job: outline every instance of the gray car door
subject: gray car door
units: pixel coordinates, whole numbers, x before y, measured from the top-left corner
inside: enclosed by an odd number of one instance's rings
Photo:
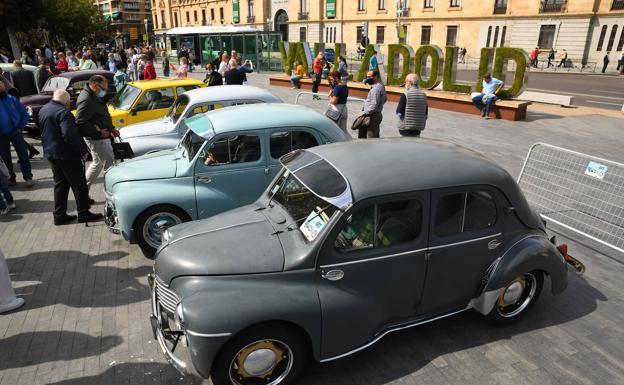
[[[328,235],[320,253],[317,270],[319,295],[322,313],[322,359],[334,357],[360,347],[385,328],[415,318],[426,270],[426,250],[428,234],[429,196],[427,192],[392,197],[357,205],[344,214]]]
[[[422,299],[422,313],[427,314],[437,314],[464,307],[477,293],[484,273],[504,248],[503,228],[496,190],[488,187],[461,188],[441,189],[432,191],[432,216],[430,232],[430,253],[426,281]]]

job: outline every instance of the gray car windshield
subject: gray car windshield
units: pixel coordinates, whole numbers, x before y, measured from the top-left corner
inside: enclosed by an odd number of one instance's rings
[[[71,81],[67,78],[58,76],[56,77],[52,77],[48,79],[41,91],[41,93],[51,93],[58,89],[66,89]]]
[[[114,108],[122,110],[129,110],[132,106],[134,102],[141,93],[140,89],[134,86],[130,85],[126,85],[114,98],[111,103]]]
[[[276,202],[282,206],[288,213],[292,220],[289,229],[298,229],[309,243],[314,241],[323,230],[333,215],[338,212],[338,208],[329,203],[312,192],[288,170],[284,170],[269,192],[272,202]]]

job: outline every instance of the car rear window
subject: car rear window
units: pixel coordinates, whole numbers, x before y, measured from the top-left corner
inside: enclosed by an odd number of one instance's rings
[[[497,219],[497,212],[496,205],[490,193],[483,191],[474,191],[470,192],[454,193],[440,197],[437,202],[434,230],[435,235],[441,237],[450,236],[466,232],[483,230],[493,226]]]

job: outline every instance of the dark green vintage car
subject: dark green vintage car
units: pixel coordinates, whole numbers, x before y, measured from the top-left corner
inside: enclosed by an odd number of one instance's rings
[[[284,168],[257,202],[201,221],[182,224],[168,229],[156,256],[153,275],[148,278],[153,292],[151,320],[155,336],[170,363],[183,372],[192,366],[173,353],[180,340],[187,347],[194,367],[203,378],[211,376],[215,385],[292,384],[309,356],[322,362],[341,358],[370,346],[387,334],[473,309],[498,324],[508,324],[522,317],[537,300],[546,277],[550,278],[553,294],[559,294],[567,287],[567,247],[548,239],[543,222],[529,207],[517,184],[508,173],[475,152],[448,143],[403,138],[346,142],[295,151],[280,158]]]

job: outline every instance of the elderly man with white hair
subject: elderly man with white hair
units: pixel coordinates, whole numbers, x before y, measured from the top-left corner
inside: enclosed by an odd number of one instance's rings
[[[70,99],[69,93],[61,88],[54,92],[52,100],[42,107],[39,113],[39,122],[42,129],[41,139],[45,158],[49,161],[53,174],[54,184],[54,197],[55,205],[53,215],[55,225],[63,225],[76,220],[76,215],[67,215],[67,204],[69,189],[72,189],[76,202],[78,216],[85,222],[100,219],[102,214],[94,214],[89,211],[90,203],[83,161],[87,154],[87,150],[80,134],[74,118],[69,109]]]
[[[238,63],[232,58],[229,62],[230,69],[224,74],[224,80],[225,84],[230,85],[243,85],[246,78],[245,74],[238,69]]]
[[[419,137],[421,132],[425,127],[428,114],[427,95],[420,89],[418,85],[419,80],[417,74],[411,73],[406,76],[405,83],[406,90],[401,96],[399,103],[397,107],[396,113],[400,120],[398,125],[399,133],[403,136]]]

